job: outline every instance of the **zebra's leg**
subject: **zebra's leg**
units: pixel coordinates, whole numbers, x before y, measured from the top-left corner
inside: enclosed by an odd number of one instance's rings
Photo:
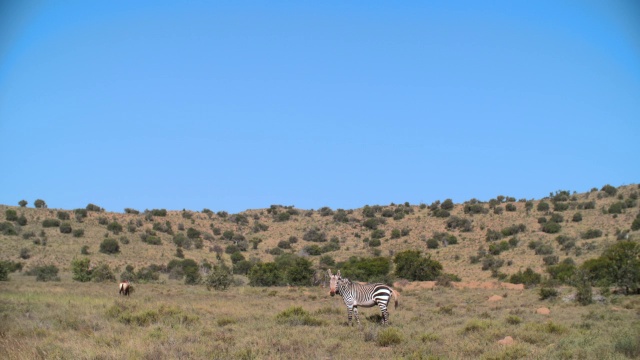
[[[356,308],[355,306],[353,310],[354,312],[355,318],[357,322],[358,325],[360,325],[359,317],[358,312],[357,306]]]
[[[348,313],[348,322],[347,324],[348,326],[351,325],[352,321],[353,311],[353,307],[347,307]]]
[[[388,324],[389,314],[387,308],[384,304],[379,304],[381,310],[382,316],[382,324],[384,325]]]

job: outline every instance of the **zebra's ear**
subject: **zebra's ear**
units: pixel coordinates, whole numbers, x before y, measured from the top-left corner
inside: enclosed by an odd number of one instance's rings
[[[332,275],[330,268],[329,270],[328,268],[328,273],[331,278]]]
[[[338,278],[341,278],[341,275],[340,270],[338,270],[337,275]]]

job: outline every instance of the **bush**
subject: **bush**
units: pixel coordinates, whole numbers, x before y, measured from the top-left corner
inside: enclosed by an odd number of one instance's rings
[[[452,200],[453,199],[445,199],[440,206],[441,209],[446,210],[451,210],[454,208],[454,204]]]
[[[542,227],[542,231],[546,233],[552,234],[557,233],[561,230],[561,225],[555,222],[551,221],[544,223]]]
[[[379,256],[370,258],[350,257],[348,261],[342,264],[338,264],[341,269],[343,276],[352,280],[368,282],[385,280],[390,271],[391,267],[390,261],[388,258]]]
[[[41,265],[43,266],[38,266],[34,268],[27,272],[27,275],[36,275],[36,281],[40,281],[44,282],[51,281],[60,281],[60,278],[58,276],[59,269],[54,265]]]
[[[116,235],[118,235],[123,230],[123,226],[117,222],[115,220],[107,225],[107,230],[112,232]]]
[[[531,268],[527,268],[524,272],[520,270],[516,273],[511,275],[509,279],[509,283],[519,284],[523,284],[527,287],[535,286],[540,283],[542,278],[540,274],[534,272]]]
[[[116,278],[109,266],[106,264],[100,264],[92,270],[91,277],[92,281],[97,282],[115,282]]]
[[[249,283],[252,286],[275,286],[282,285],[283,279],[283,275],[278,267],[274,262],[262,263],[259,262],[254,265],[248,273]]]
[[[548,266],[546,270],[549,274],[552,279],[557,280],[565,284],[570,284],[573,280],[576,269],[576,267],[572,260],[568,258],[564,260],[560,263],[556,265]]]
[[[506,211],[511,212],[515,212],[517,209],[515,205],[516,204],[510,203],[509,202],[506,206]]]
[[[290,326],[318,326],[323,324],[323,321],[317,319],[312,316],[306,311],[300,307],[291,307],[279,313],[276,317],[276,322],[280,324],[284,324]]]
[[[448,229],[458,229],[463,232],[469,232],[473,229],[471,221],[469,219],[457,217],[458,216],[452,216],[447,220],[446,225]]]
[[[542,201],[540,202],[539,202],[536,208],[538,212],[544,212],[549,211],[550,207],[549,203]]]
[[[29,249],[25,248],[22,248],[20,251],[20,258],[25,260],[30,258],[30,256]]]
[[[548,288],[542,287],[539,291],[539,299],[542,300],[551,299],[556,298],[559,294],[557,290],[552,288]]]
[[[592,289],[590,280],[589,275],[586,271],[582,270],[577,270],[575,274],[573,282],[575,283],[577,291],[576,300],[579,304],[583,305],[587,305],[592,303]]]
[[[223,263],[218,265],[214,265],[209,274],[206,278],[204,282],[208,290],[213,289],[222,291],[228,289],[232,285],[233,281],[233,276],[230,269]]]
[[[316,242],[325,242],[327,241],[326,234],[316,227],[314,227],[310,229],[302,236],[305,241]]]
[[[72,231],[73,237],[79,238],[84,236],[84,229],[76,229]]]
[[[3,261],[0,261],[0,281],[8,281],[9,279],[8,274],[9,276],[9,267],[7,263]]]
[[[200,238],[201,234],[201,232],[193,228],[189,228],[188,230],[187,228],[187,237],[190,239],[195,239]]]
[[[4,223],[0,223],[0,232],[1,234],[10,236],[17,235],[17,231],[12,223],[8,222],[2,222]]]
[[[601,191],[605,192],[608,196],[615,196],[617,192],[617,189],[614,187],[608,184],[606,185],[604,185],[601,189]]]
[[[46,208],[47,206],[45,201],[41,199],[38,199],[34,201],[34,207],[39,208]]]
[[[431,238],[426,241],[427,247],[427,248],[432,249],[436,249],[439,247],[439,243],[437,239]]]
[[[397,329],[393,328],[384,328],[377,333],[376,340],[376,344],[379,346],[386,347],[394,345],[399,344],[403,341],[400,333]]]
[[[105,238],[100,245],[100,250],[98,250],[102,253],[109,254],[115,254],[120,252],[119,245],[117,240],[112,238]]]
[[[581,222],[582,220],[582,214],[580,212],[576,212],[573,216],[572,219],[573,222]]]
[[[83,282],[87,282],[91,280],[90,259],[88,258],[84,258],[80,259],[74,259],[72,262],[72,268],[73,280]]]
[[[42,226],[45,228],[55,227],[59,227],[60,225],[60,221],[57,219],[45,219],[44,221],[43,219]]]
[[[421,256],[420,251],[414,250],[407,250],[397,254],[394,259],[396,266],[395,272],[396,276],[412,281],[429,281],[434,280],[441,274],[443,267],[439,262],[431,259],[429,254],[425,257]]]
[[[602,231],[598,229],[590,229],[585,232],[581,234],[581,238],[584,239],[592,239],[597,238],[602,236]]]
[[[7,209],[5,213],[6,219],[8,221],[17,221],[18,217],[17,213],[15,210],[11,209]]]
[[[70,223],[68,222],[62,222],[59,228],[60,233],[67,234],[72,233],[72,229],[73,230]]]
[[[83,255],[87,255],[91,254],[89,252],[89,246],[87,245],[85,245],[81,247],[81,254]]]

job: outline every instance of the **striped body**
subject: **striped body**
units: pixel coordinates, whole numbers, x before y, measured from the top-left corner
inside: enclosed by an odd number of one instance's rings
[[[350,324],[354,314],[356,321],[360,324],[358,313],[358,306],[367,307],[372,307],[377,305],[380,309],[382,314],[382,323],[387,324],[389,319],[388,306],[392,295],[396,297],[395,304],[397,308],[398,302],[398,294],[390,287],[384,284],[379,283],[371,284],[362,284],[354,282],[340,276],[339,270],[336,276],[329,273],[331,277],[330,286],[330,295],[338,294],[342,297],[348,311],[348,324]]]

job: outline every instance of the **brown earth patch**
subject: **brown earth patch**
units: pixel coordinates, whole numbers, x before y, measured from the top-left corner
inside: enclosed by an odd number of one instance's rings
[[[540,307],[542,308],[538,308],[536,311],[537,314],[545,315],[549,315],[550,313],[550,309],[546,307]]]
[[[490,297],[489,297],[488,301],[492,302],[499,301],[503,299],[503,297],[498,295],[494,295]]]
[[[498,341],[499,344],[504,345],[508,345],[513,344],[514,341],[512,337],[510,336],[506,336],[505,338]]]

